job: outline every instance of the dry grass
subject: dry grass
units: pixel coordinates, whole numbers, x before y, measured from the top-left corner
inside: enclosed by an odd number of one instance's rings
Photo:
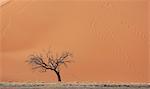
[[[121,83],[123,84],[111,83],[6,83],[2,82],[4,83],[0,83],[0,89],[150,89],[150,84],[129,84],[123,83],[125,84]]]

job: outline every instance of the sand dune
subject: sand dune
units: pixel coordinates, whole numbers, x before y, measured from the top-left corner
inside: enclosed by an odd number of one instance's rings
[[[0,0],[0,6],[1,6],[9,2],[11,0]]]
[[[149,74],[148,73],[148,63],[149,59],[148,44],[148,26],[147,22],[148,14],[148,7],[147,0],[83,0],[41,0],[11,0],[11,2],[4,5],[4,1],[3,0],[2,12],[0,12],[1,16],[1,39],[0,57],[1,55],[0,64],[2,70],[1,81],[46,81],[48,82],[56,80],[54,75],[50,72],[42,73],[32,71],[30,66],[25,63],[28,55],[34,52],[40,52],[45,49],[52,47],[52,51],[60,53],[65,50],[69,50],[73,52],[74,56],[75,63],[71,64],[68,68],[62,71],[63,81],[105,81],[128,82],[147,82]]]

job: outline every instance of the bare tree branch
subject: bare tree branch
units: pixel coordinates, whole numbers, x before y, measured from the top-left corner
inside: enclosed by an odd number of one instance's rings
[[[57,75],[59,79],[57,80],[61,81],[61,79],[59,78],[61,78],[59,73],[60,71],[60,67],[61,65],[65,65],[67,68],[67,63],[71,63],[71,60],[69,60],[69,56],[70,57],[73,55],[71,53],[67,52],[62,53],[62,55],[58,56],[58,53],[54,58],[54,55],[50,54],[50,51],[46,52],[48,53],[43,54],[39,53],[40,54],[33,54],[29,56],[29,60],[27,62],[33,66],[32,70],[33,69],[41,69],[42,72],[46,72],[47,69],[49,69],[55,72]],[[47,60],[49,61],[46,63],[45,64],[44,59]]]

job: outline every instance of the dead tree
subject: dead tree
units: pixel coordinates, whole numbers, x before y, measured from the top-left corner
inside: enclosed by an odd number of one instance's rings
[[[63,52],[62,55],[58,56],[59,55],[55,56],[50,53],[50,51],[49,51],[44,54],[33,54],[29,56],[29,60],[26,61],[34,67],[31,69],[41,69],[43,73],[44,72],[47,72],[45,71],[50,70],[54,72],[57,76],[58,81],[60,82],[61,80],[60,69],[61,71],[60,67],[63,65],[67,66],[67,62],[68,63],[72,62],[72,60],[70,60],[70,58],[72,55],[71,53],[67,52]],[[45,60],[48,60],[46,64]]]

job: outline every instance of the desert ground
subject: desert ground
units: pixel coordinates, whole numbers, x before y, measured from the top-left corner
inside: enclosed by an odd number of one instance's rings
[[[108,83],[0,83],[0,89],[150,89],[150,84],[124,84],[110,83],[112,84]]]

